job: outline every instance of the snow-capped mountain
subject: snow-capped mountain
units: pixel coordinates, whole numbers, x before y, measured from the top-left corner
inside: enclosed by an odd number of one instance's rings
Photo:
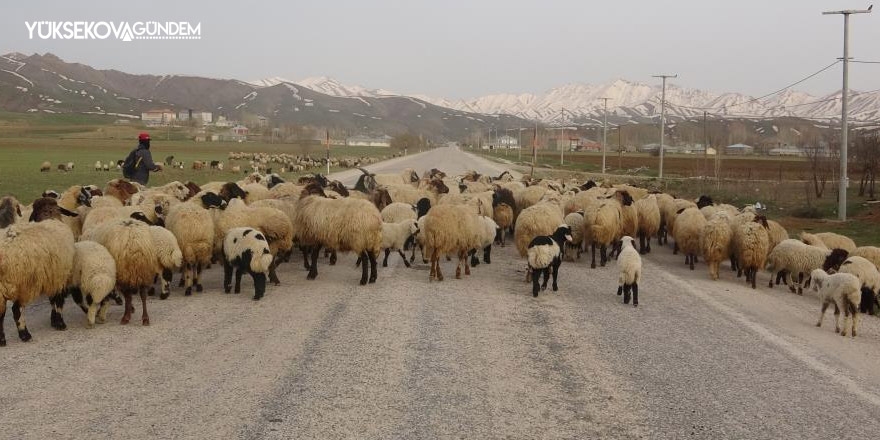
[[[340,97],[369,97],[400,96],[400,94],[388,90],[380,89],[371,89],[355,85],[345,85],[334,79],[324,76],[310,77],[297,81],[293,81],[278,77],[274,77],[248,82],[256,87],[270,87],[282,83],[289,83],[298,85],[326,95]]]
[[[487,114],[506,114],[553,123],[565,121],[587,121],[601,117],[604,111],[602,98],[607,97],[609,113],[619,118],[637,120],[655,117],[659,114],[662,87],[619,79],[608,83],[595,85],[575,83],[560,86],[541,94],[495,94],[468,99],[454,100],[417,94],[409,96],[440,106],[468,112]],[[840,91],[821,97],[794,90],[787,90],[760,100],[741,93],[718,93],[668,84],[666,94],[668,115],[673,118],[702,116],[704,109],[710,116],[767,118],[789,116],[820,119],[837,118],[841,110]],[[300,85],[333,96],[364,96],[369,97],[397,95],[389,91],[342,84],[332,78],[315,77],[295,82]],[[851,90],[850,115],[855,120],[877,120],[880,116],[880,91],[865,93]]]

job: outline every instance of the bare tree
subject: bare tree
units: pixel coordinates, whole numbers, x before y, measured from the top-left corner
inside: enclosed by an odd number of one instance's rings
[[[856,163],[862,174],[861,175],[859,189],[859,196],[864,196],[866,191],[872,200],[875,196],[875,180],[877,171],[880,166],[880,134],[864,134],[855,140],[854,150]]]

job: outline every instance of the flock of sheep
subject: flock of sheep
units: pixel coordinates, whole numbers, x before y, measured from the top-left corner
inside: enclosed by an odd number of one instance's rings
[[[784,282],[798,294],[810,282],[822,300],[822,312],[831,305],[846,315],[842,334],[846,334],[848,317],[855,337],[859,311],[872,310],[880,284],[880,247],[858,247],[848,238],[831,233],[805,234],[792,240],[785,229],[748,206],[742,209],[715,203],[706,195],[690,201],[632,186],[525,178],[517,180],[507,171],[496,177],[471,172],[451,177],[436,168],[420,176],[410,168],[398,174],[376,174],[364,171],[352,189],[317,173],[289,182],[277,174],[251,173],[238,182],[172,183],[149,188],[121,179],[110,180],[105,187],[75,185],[60,193],[49,191],[27,206],[10,196],[0,199],[0,325],[9,301],[21,341],[30,340],[22,309],[39,296],[47,296],[52,304],[50,323],[56,329],[64,329],[63,308],[67,295],[87,314],[86,326],[105,322],[110,302],[125,303],[122,324],[130,322],[135,294],[141,297],[143,325],[148,325],[147,298],[158,290],[160,299],[168,298],[175,271],[186,296],[202,291],[201,277],[210,264],[223,264],[225,293],[239,293],[244,274],[253,279],[255,301],[263,297],[267,283],[281,284],[275,269],[300,251],[308,280],[318,277],[318,262],[325,258],[334,265],[338,251],[357,254],[361,285],[376,282],[380,252],[384,251],[383,267],[395,251],[408,267],[420,249],[423,263],[430,264],[429,281],[442,281],[441,258],[456,258],[456,279],[469,274],[481,259],[490,265],[492,245],[505,245],[510,232],[520,256],[526,259],[534,297],[551,282],[555,292],[562,261],[578,259],[583,251],[591,252],[591,267],[603,266],[616,255],[619,274],[618,294],[637,307],[642,265],[640,255],[651,252],[652,237],[664,245],[672,235],[675,253],[681,252],[692,271],[701,256],[708,265],[710,277],[717,280],[720,263],[729,257],[733,269],[745,274],[753,289],[760,269],[771,271],[770,284]],[[231,153],[229,159],[286,165],[290,156]],[[0,326],[0,347],[7,342]]]

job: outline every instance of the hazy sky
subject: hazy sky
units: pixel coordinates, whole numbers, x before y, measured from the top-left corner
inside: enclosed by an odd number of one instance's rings
[[[553,1],[488,0],[382,1],[170,1],[4,1],[0,9],[0,52],[51,52],[68,61],[136,73],[187,74],[248,80],[274,76],[295,80],[310,76],[328,75],[345,83],[400,92],[459,98],[495,93],[539,92],[570,82],[598,83],[618,78],[654,84],[653,73],[679,73],[678,85],[721,91],[736,91],[756,95],[772,91],[816,71],[842,55],[842,16],[821,16],[823,10],[867,7],[870,0],[779,0]],[[202,23],[202,41],[83,41],[29,40],[25,20],[148,21],[182,20]],[[880,11],[851,18],[851,57],[880,62]],[[856,90],[880,89],[880,64],[852,64],[850,86]],[[817,95],[840,89],[839,66],[797,87]]]

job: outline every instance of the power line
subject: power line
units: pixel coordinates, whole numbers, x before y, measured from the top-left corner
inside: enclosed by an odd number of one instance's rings
[[[850,60],[851,63],[871,64],[880,64],[880,61],[873,61],[855,60]]]
[[[674,104],[676,107],[693,109],[698,110],[710,110],[715,109],[720,110],[730,108],[747,104],[761,100],[770,96],[775,95],[802,83],[826,71],[837,64],[841,62],[841,60],[837,60],[832,63],[817,71],[799,80],[780,89],[762,96],[738,103],[716,107],[694,107]]]

